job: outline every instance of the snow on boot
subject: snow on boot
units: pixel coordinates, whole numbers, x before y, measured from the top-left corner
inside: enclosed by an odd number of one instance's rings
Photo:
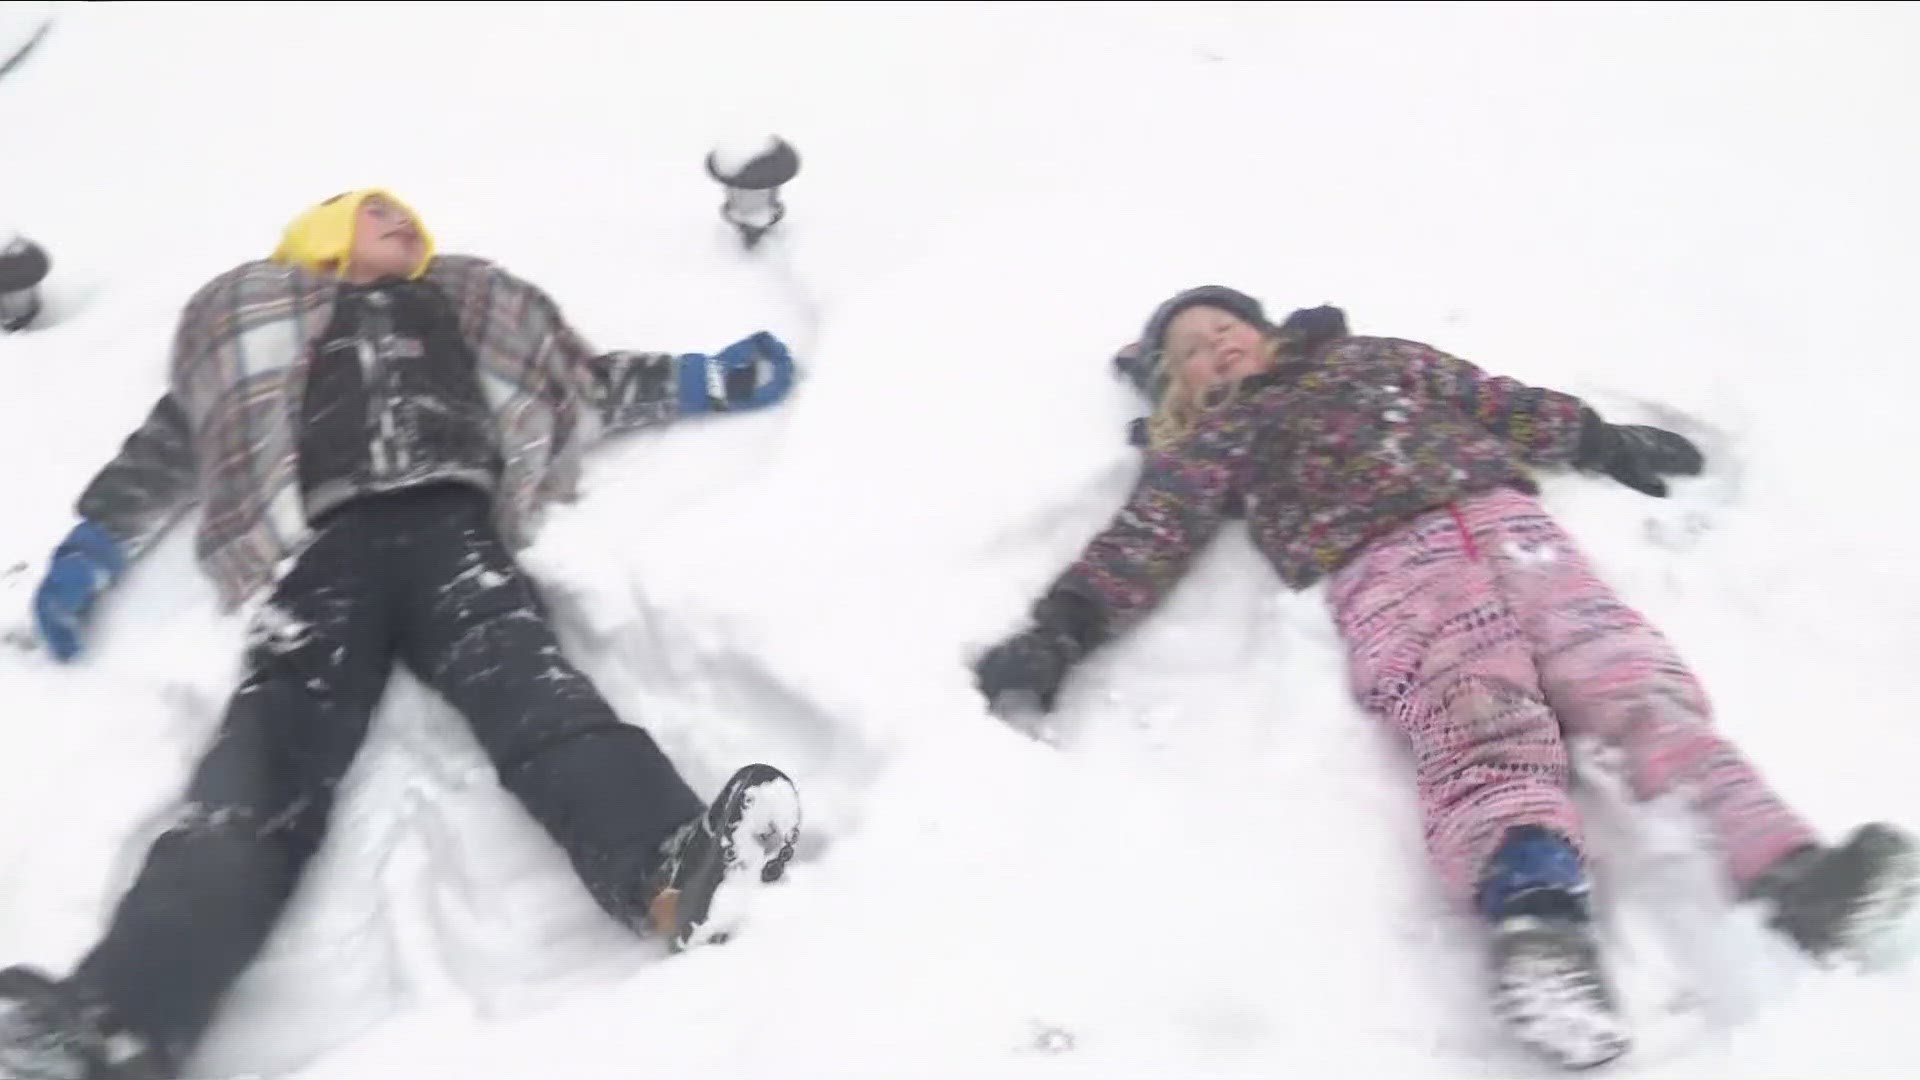
[[[1511,828],[1489,863],[1479,891],[1480,910],[1493,927],[1490,949],[1490,1002],[1494,1013],[1523,1045],[1565,1069],[1582,1069],[1603,1064],[1623,1054],[1632,1042],[1606,979],[1587,903],[1588,884],[1576,850],[1561,836],[1534,825]]]
[[[798,793],[788,776],[769,765],[753,764],[736,771],[707,810],[686,823],[661,845],[658,865],[648,879],[648,921],[655,931],[666,935],[673,951],[724,941],[743,918],[751,884],[778,881],[793,853],[801,822]]]
[[[1565,1069],[1583,1069],[1603,1064],[1623,1054],[1632,1042],[1604,975],[1591,920],[1577,917],[1518,914],[1502,919],[1494,928],[1491,952],[1493,1010],[1520,1042]]]
[[[1769,925],[1786,935],[1815,960],[1824,962],[1842,955],[1869,969],[1900,960],[1920,889],[1920,858],[1913,838],[1889,825],[1873,823],[1858,827],[1840,847],[1808,847],[1788,856],[1754,883],[1748,894],[1771,908]]]
[[[84,1001],[71,988],[30,967],[18,966],[0,970],[0,1080],[162,1080],[170,1074],[141,1040],[107,1021],[104,1008]]]

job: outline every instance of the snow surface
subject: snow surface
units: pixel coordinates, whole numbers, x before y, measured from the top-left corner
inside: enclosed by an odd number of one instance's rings
[[[1407,763],[1383,729],[1353,706],[1320,594],[1287,594],[1237,531],[1220,538],[1156,619],[1088,665],[1064,699],[1057,750],[988,718],[966,669],[1120,504],[1138,464],[1122,433],[1137,404],[1107,362],[1161,297],[1197,282],[1231,282],[1285,308],[1339,302],[1358,330],[1426,339],[1502,373],[1584,394],[1615,419],[1666,422],[1702,439],[1710,470],[1662,502],[1592,478],[1553,477],[1546,496],[1622,592],[1675,638],[1712,690],[1726,728],[1812,821],[1835,835],[1866,819],[1918,822],[1920,571],[1910,530],[1916,366],[1906,323],[1920,285],[1920,13],[1900,5],[1183,5],[67,5],[38,51],[0,84],[0,214],[51,249],[50,326],[0,339],[0,461],[9,462],[0,566],[18,614],[75,499],[159,393],[173,316],[201,281],[270,249],[293,212],[349,186],[388,185],[421,209],[444,251],[484,253],[549,288],[594,342],[708,351],[764,326],[790,338],[806,371],[785,407],[622,440],[593,456],[583,501],[558,510],[526,560],[551,591],[571,652],[627,717],[650,728],[705,794],[747,760],[776,762],[799,782],[808,826],[799,857],[732,943],[675,957],[610,925],[495,780],[457,716],[411,681],[396,679],[302,896],[206,1044],[195,1075],[558,1077],[670,1076],[1204,1077],[1374,1074],[1424,1078],[1549,1075],[1495,1031],[1477,994],[1478,942],[1425,873]],[[90,944],[213,728],[236,672],[243,626],[218,612],[181,527],[120,585],[78,664],[1,655],[0,956],[65,968]],[[1609,947],[1640,1041],[1610,1072],[1635,1077],[1910,1076],[1920,973],[1816,972],[1723,902],[1675,816],[1594,797]],[[753,258],[741,256],[701,164],[718,132],[777,131],[805,155],[784,223]],[[0,38],[23,33],[33,4],[0,8]]]

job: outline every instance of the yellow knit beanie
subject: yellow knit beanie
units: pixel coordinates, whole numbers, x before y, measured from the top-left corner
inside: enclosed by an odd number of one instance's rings
[[[424,274],[434,255],[434,240],[421,218],[411,207],[384,189],[366,188],[337,195],[305,211],[286,226],[279,244],[271,256],[272,261],[296,265],[317,273],[337,274],[344,270],[352,250],[358,211],[365,200],[376,195],[402,209],[420,232],[424,247],[423,258],[408,276],[415,279]]]

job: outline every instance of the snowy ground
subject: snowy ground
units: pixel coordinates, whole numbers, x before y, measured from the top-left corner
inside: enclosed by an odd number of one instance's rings
[[[577,658],[627,716],[652,728],[704,793],[754,758],[790,770],[807,800],[807,848],[741,938],[676,959],[611,927],[496,783],[457,717],[411,682],[396,681],[303,897],[206,1048],[195,1075],[593,1077],[679,1075],[1216,1077],[1367,1073],[1424,1078],[1540,1076],[1482,1016],[1470,930],[1437,899],[1424,868],[1406,763],[1351,701],[1319,593],[1286,594],[1238,532],[1223,537],[1156,620],[1088,666],[1064,703],[1060,749],[1024,741],[983,714],[966,668],[1121,502],[1137,464],[1121,431],[1136,404],[1105,362],[1164,294],[1207,280],[1241,285],[1276,307],[1339,302],[1360,330],[1426,339],[1504,373],[1588,395],[1615,418],[1666,421],[1703,439],[1710,471],[1663,502],[1587,478],[1553,478],[1547,497],[1621,590],[1676,638],[1714,692],[1725,726],[1820,828],[1919,818],[1920,686],[1898,677],[1920,649],[1920,573],[1909,528],[1916,367],[1904,325],[1920,283],[1920,16],[1909,6],[893,5],[70,5],[35,55],[0,84],[0,214],[54,251],[50,327],[0,339],[0,461],[9,462],[0,549],[15,622],[79,491],[159,393],[173,314],[200,281],[270,248],[291,213],[346,186],[387,185],[420,207],[445,249],[488,254],[551,289],[596,343],[710,350],[764,325],[797,342],[806,377],[784,409],[625,440],[594,457],[584,501],[557,513],[528,559],[552,591]],[[0,957],[64,967],[85,950],[216,720],[238,660],[239,623],[218,613],[180,529],[121,585],[79,665],[0,655]],[[1814,972],[1714,897],[1700,858],[1665,814],[1596,803],[1613,960],[1641,1030],[1623,1077],[1909,1076],[1920,975]],[[755,261],[737,254],[699,161],[737,131],[790,137],[806,158],[781,243]],[[2,47],[46,4],[0,7]]]

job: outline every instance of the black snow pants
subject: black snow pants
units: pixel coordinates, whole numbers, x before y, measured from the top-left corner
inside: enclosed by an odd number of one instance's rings
[[[178,1069],[209,1024],[220,999],[261,949],[325,834],[336,787],[357,754],[396,657],[464,715],[502,782],[562,847],[595,900],[618,920],[637,928],[644,915],[641,881],[660,842],[704,807],[646,731],[620,720],[587,679],[564,659],[537,595],[492,526],[487,497],[471,488],[443,485],[372,497],[344,505],[320,523],[315,538],[278,586],[250,634],[245,678],[231,699],[217,739],[196,766],[181,818],[152,845],[137,881],[120,901],[108,931],[73,977]]]

